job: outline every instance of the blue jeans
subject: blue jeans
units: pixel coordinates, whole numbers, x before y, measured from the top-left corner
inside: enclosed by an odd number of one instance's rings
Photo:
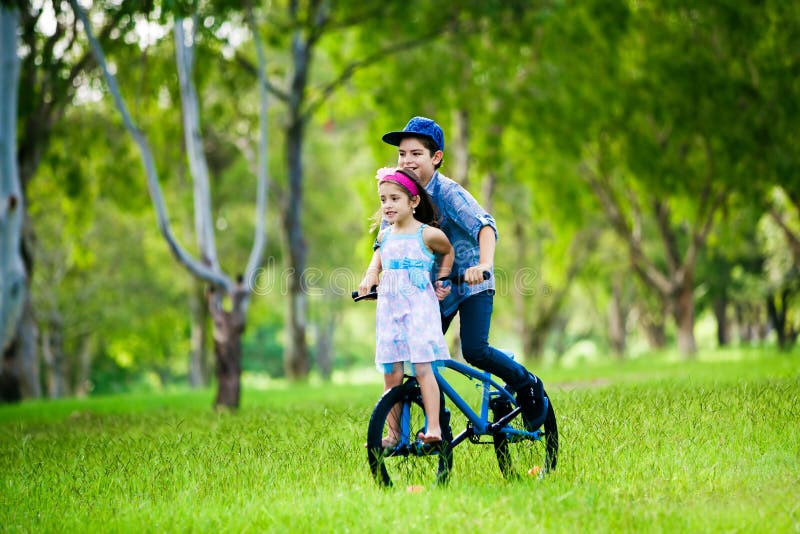
[[[480,369],[488,372],[502,379],[516,391],[532,384],[532,379],[525,367],[513,360],[505,353],[489,345],[488,338],[493,308],[493,302],[494,290],[488,290],[469,297],[460,303],[457,311],[446,317],[442,315],[442,324],[443,332],[447,331],[457,312],[460,317],[460,331],[462,350],[465,360],[470,364]]]

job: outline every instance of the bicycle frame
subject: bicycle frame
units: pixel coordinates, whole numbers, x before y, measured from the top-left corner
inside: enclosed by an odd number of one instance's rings
[[[541,440],[541,430],[530,431],[520,430],[507,426],[507,423],[519,414],[521,408],[517,407],[493,424],[489,419],[490,401],[495,398],[501,398],[509,402],[516,403],[514,399],[507,389],[496,382],[490,373],[476,369],[453,360],[443,361],[443,366],[461,374],[472,380],[480,381],[482,391],[481,396],[480,415],[466,402],[441,374],[438,366],[433,366],[433,371],[440,389],[467,418],[469,422],[468,427],[453,439],[450,446],[454,447],[468,438],[477,438],[483,435],[493,435],[501,431],[510,437],[525,439]],[[545,403],[549,402],[545,397]]]

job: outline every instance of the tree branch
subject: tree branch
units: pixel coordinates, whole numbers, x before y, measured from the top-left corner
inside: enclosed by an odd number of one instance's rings
[[[385,47],[370,55],[360,60],[354,61],[347,65],[343,70],[338,77],[333,80],[321,89],[319,96],[309,103],[302,115],[305,120],[312,116],[316,111],[330,96],[333,92],[351,78],[357,70],[364,68],[377,62],[393,54],[418,47],[443,33],[440,27],[435,30],[417,38],[398,43]]]
[[[209,171],[202,143],[202,135],[200,126],[198,98],[193,80],[194,44],[196,33],[196,18],[192,20],[191,44],[187,44],[183,26],[187,19],[179,18],[175,21],[174,30],[177,69],[179,78],[184,136],[192,176],[194,199],[194,218],[196,235],[203,263],[210,266],[215,270],[219,270],[212,220]]]
[[[133,137],[139,147],[146,173],[149,192],[156,211],[158,225],[173,254],[192,274],[214,286],[223,288],[227,291],[233,290],[234,286],[233,282],[224,274],[213,270],[199,262],[180,246],[172,233],[167,215],[166,208],[151,150],[145,136],[135,125],[120,92],[115,76],[109,71],[103,51],[93,33],[86,14],[76,0],[70,0],[70,4],[83,25],[98,64],[102,71],[117,108],[121,115],[126,128]]]
[[[776,208],[772,207],[769,212],[773,219],[783,231],[789,244],[794,260],[796,266],[800,267],[800,238],[788,225]]]
[[[665,246],[667,263],[669,272],[674,275],[678,270],[681,264],[681,258],[678,249],[677,237],[671,227],[670,218],[670,210],[667,202],[654,196],[653,201],[653,208],[658,228]]]
[[[252,75],[256,78],[258,78],[258,67],[255,65],[239,51],[237,50],[235,57],[237,63],[248,73]],[[284,102],[288,102],[289,98],[288,93],[271,84],[268,79],[265,78],[263,82],[265,89],[275,97]],[[254,34],[256,33],[256,29],[254,27]]]
[[[262,42],[258,33],[251,7],[248,5],[247,14],[248,22],[253,33],[258,59],[258,69],[260,110],[259,123],[260,134],[258,151],[256,221],[253,245],[250,254],[244,275],[245,280],[250,290],[253,286],[253,277],[262,260],[266,244],[265,218],[269,183],[268,168],[268,138],[267,117],[269,105],[266,83],[266,60]],[[246,308],[248,303],[246,299],[242,305]]]
[[[632,263],[635,268],[645,282],[663,295],[669,295],[672,291],[674,286],[673,282],[657,269],[653,263],[649,260],[642,249],[640,241],[636,239],[622,212],[621,204],[612,190],[607,178],[601,178],[585,164],[581,164],[582,174],[589,183],[596,195],[609,221],[616,232],[627,244]]]

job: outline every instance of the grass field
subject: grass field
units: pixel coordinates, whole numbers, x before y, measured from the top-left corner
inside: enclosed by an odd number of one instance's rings
[[[700,361],[680,364],[668,359],[646,359],[573,370],[554,369],[541,371],[559,418],[561,449],[558,470],[546,477],[507,481],[501,477],[491,448],[465,444],[456,449],[450,485],[409,494],[404,488],[380,490],[369,477],[363,444],[370,411],[378,397],[380,385],[309,385],[263,391],[245,390],[238,414],[214,413],[210,408],[212,391],[33,402],[0,408],[0,532],[385,532],[389,530],[448,532],[500,531],[593,532],[800,532],[800,356],[752,352],[734,355],[701,355]]]

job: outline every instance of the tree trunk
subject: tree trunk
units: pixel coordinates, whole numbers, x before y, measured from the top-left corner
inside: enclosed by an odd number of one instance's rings
[[[734,313],[739,343],[746,343],[751,342],[750,333],[747,327],[745,307],[745,304],[738,302],[734,304]]]
[[[482,189],[483,206],[486,211],[491,214],[493,210],[493,203],[494,193],[497,182],[497,174],[493,171],[489,171],[484,178]]]
[[[323,318],[317,326],[316,355],[316,362],[321,374],[322,378],[327,381],[331,379],[333,368],[334,358],[333,345],[336,323],[336,319],[332,314]]]
[[[193,289],[190,293],[191,333],[191,342],[189,360],[188,378],[189,384],[193,389],[206,386],[208,382],[207,332],[209,317],[209,310],[204,301],[205,283],[194,278],[193,283]]]
[[[18,47],[17,35],[19,16],[17,10],[1,5],[0,10],[0,351],[3,355],[3,367],[0,373],[0,398],[17,401],[23,388],[20,379],[25,369],[19,369],[19,348],[22,341],[16,339],[28,299],[28,274],[22,254],[22,237],[25,207],[17,160],[17,121],[20,60],[17,53]]]
[[[303,174],[302,159],[303,125],[302,121],[298,116],[288,128],[287,144],[289,171],[289,191],[288,202],[284,214],[284,227],[289,252],[288,287],[288,311],[287,324],[289,331],[288,341],[284,354],[284,367],[287,377],[294,380],[306,377],[309,371],[309,355],[306,337],[307,325],[307,298],[304,281],[306,262],[306,244],[302,227],[303,186],[302,181]]]
[[[665,314],[663,310],[654,313],[643,300],[638,304],[639,312],[639,323],[643,330],[649,346],[651,350],[659,350],[664,348],[667,343],[667,339],[665,325]]]
[[[536,328],[532,325],[524,332],[523,343],[523,350],[525,358],[533,362],[541,362],[544,354],[544,345],[546,338],[546,331],[543,329]]]
[[[469,187],[469,168],[470,164],[469,155],[469,133],[470,123],[468,111],[464,109],[457,109],[454,114],[454,120],[455,126],[452,144],[453,166],[453,174],[451,178],[467,190]]]
[[[730,340],[730,331],[727,311],[728,305],[728,300],[727,295],[724,291],[723,294],[718,297],[714,300],[713,307],[717,325],[717,336],[718,346],[723,347],[728,345]]]
[[[47,367],[47,393],[49,398],[54,399],[62,398],[68,394],[67,378],[68,374],[67,362],[64,354],[63,333],[63,321],[60,314],[56,311],[51,314],[41,334],[42,357]]]
[[[214,292],[210,292],[209,301],[209,308],[213,323],[213,333],[216,364],[216,374],[218,385],[215,406],[218,409],[224,408],[235,409],[239,407],[242,351],[241,338],[245,328],[245,315],[241,304],[247,295],[247,290],[239,286],[231,297],[231,310],[224,310],[222,306],[222,298]]]
[[[38,398],[42,396],[39,365],[37,357],[38,337],[39,333],[36,323],[29,291],[24,304],[22,317],[18,326],[15,345],[16,351],[13,357],[19,383],[20,390],[24,398]]]
[[[621,274],[616,273],[612,283],[612,297],[609,306],[608,314],[609,318],[609,340],[612,351],[620,360],[624,357],[626,346],[625,315],[624,308],[622,301],[622,285]]]
[[[687,359],[693,359],[696,355],[697,351],[694,334],[694,315],[693,276],[687,273],[683,284],[678,289],[678,293],[674,296],[673,309],[673,315],[677,329],[678,343],[678,347],[682,355]]]
[[[515,288],[512,292],[512,300],[514,313],[513,322],[513,326],[516,333],[519,338],[523,343],[523,350],[525,355],[531,355],[525,346],[527,342],[526,333],[529,315],[527,307],[527,299],[523,292]],[[515,264],[517,273],[526,266],[526,260],[528,252],[528,240],[525,231],[525,226],[521,221],[515,220],[513,227],[513,237],[516,244],[516,253]]]
[[[798,332],[793,327],[790,321],[787,321],[787,314],[789,306],[790,297],[790,293],[788,289],[784,289],[780,293],[770,294],[766,300],[768,318],[772,324],[776,332],[779,349],[785,351],[793,346],[798,336]]]
[[[77,397],[87,397],[91,391],[92,387],[90,378],[92,353],[92,338],[91,334],[82,334],[79,342],[78,363],[78,369],[73,391]]]

